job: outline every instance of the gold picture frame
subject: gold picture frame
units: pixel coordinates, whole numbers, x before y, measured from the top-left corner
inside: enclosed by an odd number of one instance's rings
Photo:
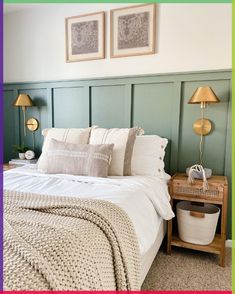
[[[111,58],[134,56],[150,54],[155,54],[156,38],[156,4],[151,3],[141,5],[131,6],[115,9],[110,11],[110,54]]]
[[[92,60],[101,59],[105,58],[105,12],[103,11],[101,12],[93,13],[76,16],[66,18],[65,21],[66,50],[66,62],[72,62]]]

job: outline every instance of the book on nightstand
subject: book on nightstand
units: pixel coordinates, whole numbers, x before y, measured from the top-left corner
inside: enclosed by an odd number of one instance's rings
[[[28,159],[20,159],[16,158],[11,160],[10,159],[9,164],[18,165],[32,164],[36,164],[38,159],[34,158],[36,159],[26,160]]]

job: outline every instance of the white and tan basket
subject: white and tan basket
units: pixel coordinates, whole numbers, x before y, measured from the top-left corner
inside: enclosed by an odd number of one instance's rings
[[[204,206],[195,205],[188,201],[181,201],[176,204],[177,218],[178,227],[179,235],[180,239],[186,242],[196,244],[202,245],[206,245],[210,244],[213,240],[215,235],[217,224],[220,212],[220,210],[217,206],[210,204],[204,204]]]

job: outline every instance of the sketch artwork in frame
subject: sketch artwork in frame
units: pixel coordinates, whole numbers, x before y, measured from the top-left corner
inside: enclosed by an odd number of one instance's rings
[[[111,10],[110,15],[110,23],[111,27],[110,34],[110,38],[111,58],[120,57],[133,56],[138,55],[151,54],[155,53],[155,39],[156,11],[156,6],[153,2],[153,4],[148,4],[126,7],[118,9]]]
[[[105,36],[104,32],[105,12],[99,12],[97,13],[87,14],[73,17],[69,17],[65,19],[66,33],[66,62],[72,62],[90,60],[101,59],[105,58]]]

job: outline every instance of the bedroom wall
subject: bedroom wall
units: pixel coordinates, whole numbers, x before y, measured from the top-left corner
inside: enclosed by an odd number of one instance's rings
[[[122,3],[116,4],[104,3],[100,4],[21,4],[15,7],[20,10],[4,14],[4,82],[40,81],[114,76],[191,71],[221,69],[231,68],[231,4],[157,4],[157,11],[156,38],[157,52],[153,55],[110,59],[109,48],[109,10],[127,5]],[[65,63],[65,38],[64,17],[94,12],[106,11],[107,20],[106,24],[107,58],[102,60],[70,63]],[[5,4],[5,12],[12,11],[13,4]]]

